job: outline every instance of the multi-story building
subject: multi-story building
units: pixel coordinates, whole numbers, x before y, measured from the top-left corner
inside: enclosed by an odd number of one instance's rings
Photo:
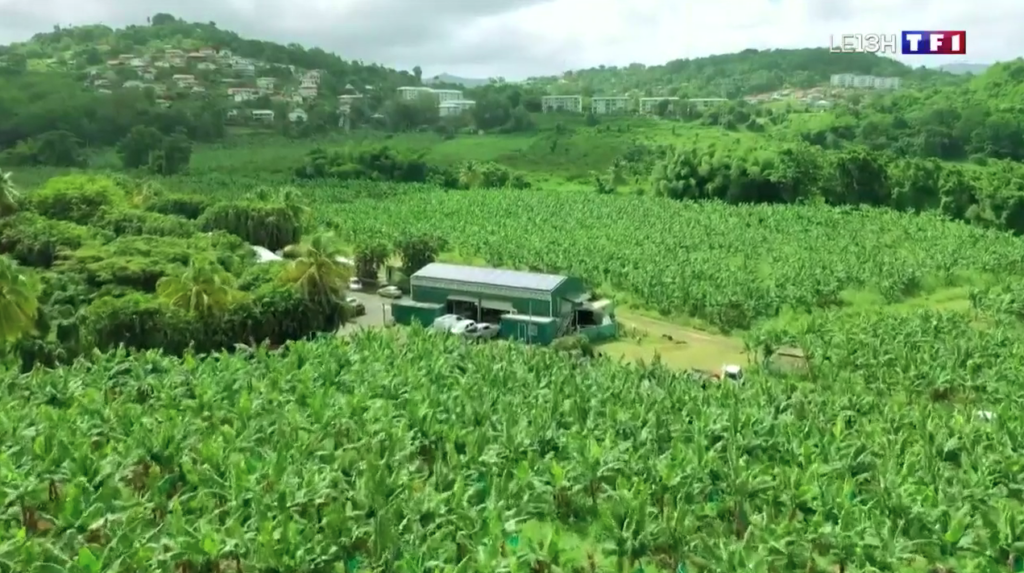
[[[397,90],[400,97],[405,100],[414,101],[425,95],[432,95],[433,90],[428,87],[401,87]]]
[[[275,116],[275,112],[271,110],[251,110],[251,116],[254,120],[261,121],[269,123],[273,123]]]
[[[726,103],[728,100],[724,98],[692,98],[687,100],[687,104],[691,109],[702,110],[708,109]]]
[[[270,77],[261,77],[256,79],[256,86],[262,89],[273,90],[275,86],[276,82],[276,78]]]
[[[398,88],[398,93],[402,99],[412,101],[416,100],[425,95],[433,97],[439,104],[452,101],[464,101],[463,91],[457,90],[434,89],[432,88],[415,86],[417,87],[404,87]]]
[[[836,74],[831,76],[830,83],[832,87],[848,88],[875,89],[899,89],[901,82],[900,78],[892,77],[880,77],[851,74]]]
[[[896,77],[875,77],[873,83],[873,87],[876,89],[899,89],[901,85],[901,79]]]
[[[447,102],[464,101],[463,91],[457,90],[435,89],[431,92],[436,98],[439,104]]]
[[[639,99],[639,111],[643,114],[654,114],[658,109],[661,101],[668,101],[668,111],[673,111],[680,100],[678,97],[647,97]]]
[[[255,99],[259,96],[258,90],[251,88],[229,88],[227,91],[229,96],[231,96],[235,102],[242,102]]]
[[[621,113],[628,112],[631,106],[632,98],[624,96],[611,96],[605,97],[599,96],[591,97],[591,109],[592,113],[602,115],[602,114]]]
[[[255,67],[253,63],[246,61],[237,61],[232,64],[232,69],[236,72],[243,75],[255,75]]]
[[[452,116],[456,116],[473,109],[476,102],[471,100],[451,100],[447,101],[443,101],[439,103],[439,114],[441,117]]]
[[[542,106],[542,111],[545,113],[560,111],[582,113],[582,105],[583,99],[581,95],[560,95],[558,96],[542,96],[541,100]]]

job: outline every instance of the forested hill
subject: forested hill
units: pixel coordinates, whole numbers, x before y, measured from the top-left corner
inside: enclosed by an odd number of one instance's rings
[[[831,75],[845,73],[897,77],[928,84],[961,82],[965,80],[941,71],[920,69],[915,70],[897,61],[871,54],[835,54],[824,48],[747,50],[737,53],[671,61],[663,65],[647,66],[637,63],[626,67],[601,67],[569,72],[560,77],[532,78],[531,83],[549,85],[552,90],[566,93],[607,94],[637,91],[653,96],[664,95],[678,95],[682,97],[717,97],[734,98],[789,88],[809,88],[827,83]]]
[[[30,41],[0,47],[0,57],[5,57],[13,67],[36,63],[38,67],[53,70],[83,71],[124,53],[139,55],[161,51],[169,47],[187,51],[208,48],[231,51],[235,55],[267,64],[289,65],[308,70],[315,69],[326,71],[333,77],[358,86],[394,86],[420,83],[412,74],[377,65],[345,60],[338,55],[316,48],[307,49],[297,44],[282,45],[277,43],[243,38],[236,33],[218,28],[215,23],[189,23],[167,14],[155,14],[146,25],[137,25],[119,29],[98,25],[63,28],[57,27],[51,32],[36,34]]]

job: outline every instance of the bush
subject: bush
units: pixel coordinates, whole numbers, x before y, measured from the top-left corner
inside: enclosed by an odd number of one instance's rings
[[[288,245],[299,242],[301,235],[301,225],[296,214],[285,205],[238,201],[216,204],[205,211],[198,221],[199,229],[205,232],[219,230],[232,234],[253,245],[262,246],[272,251],[278,250]]]
[[[146,210],[164,215],[169,215],[181,217],[191,220],[195,220],[199,218],[206,209],[210,207],[211,203],[208,199],[199,196],[183,195],[174,194],[174,195],[159,196],[146,205]]]
[[[0,219],[0,254],[8,254],[20,263],[28,266],[42,268],[50,267],[61,253],[68,253],[76,250],[89,242],[106,242],[114,239],[112,234],[69,222],[48,219],[32,212],[23,212],[14,216]]]
[[[85,309],[83,315],[84,332],[89,342],[99,350],[104,351],[115,349],[122,345],[126,348],[139,350],[160,349],[171,354],[181,354],[189,347],[192,340],[194,319],[181,310],[173,307],[152,295],[140,293],[135,293],[128,296],[117,298],[106,297],[98,299]]]
[[[120,236],[125,235],[146,235],[170,237],[188,237],[197,233],[198,229],[196,223],[181,217],[131,209],[117,208],[104,208],[96,217],[92,224]]]
[[[97,176],[73,175],[49,179],[41,190],[29,196],[28,201],[29,208],[48,218],[85,225],[89,224],[103,208],[125,206],[125,194],[110,178]]]

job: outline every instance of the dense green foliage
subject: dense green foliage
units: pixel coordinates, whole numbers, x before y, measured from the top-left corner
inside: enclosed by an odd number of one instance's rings
[[[454,339],[417,332],[370,332],[347,339],[291,345],[282,352],[179,361],[154,354],[128,358],[112,354],[66,370],[0,381],[3,436],[32,436],[13,443],[0,463],[8,484],[0,500],[21,510],[3,522],[2,558],[16,571],[47,563],[71,571],[98,571],[96,563],[117,563],[116,570],[243,571],[319,570],[382,571],[474,570],[606,572],[653,571],[930,571],[941,565],[960,571],[998,571],[1020,559],[1017,478],[1022,470],[1013,406],[1021,397],[1015,380],[1023,357],[1016,336],[1003,329],[976,331],[965,318],[928,314],[917,317],[837,321],[801,337],[809,350],[826,357],[812,378],[751,375],[741,388],[730,384],[707,387],[657,365],[643,368],[600,360],[583,366],[566,355],[504,343],[466,347]]]
[[[930,83],[955,83],[959,80],[954,76],[926,70],[914,70],[894,60],[867,53],[836,55],[823,48],[808,49],[746,50],[737,53],[671,61],[663,65],[633,64],[625,67],[607,66],[569,72],[558,78],[532,78],[531,82],[548,86],[559,93],[572,94],[599,95],[637,90],[648,96],[677,96],[685,98],[722,97],[731,99],[788,88],[810,88],[827,83],[831,75],[847,73],[880,76],[892,76]]]
[[[131,181],[94,176],[56,178],[24,200],[18,213],[0,218],[0,253],[25,266],[17,272],[40,282],[43,287],[32,295],[34,328],[14,345],[0,348],[0,357],[9,352],[19,354],[22,369],[67,362],[94,349],[106,350],[124,346],[131,349],[161,349],[175,355],[188,350],[201,352],[264,341],[279,344],[323,331],[334,331],[346,316],[337,291],[329,296],[309,296],[308,280],[326,280],[333,263],[323,268],[313,255],[304,253],[285,270],[254,282],[251,268],[258,266],[248,242],[275,249],[300,242],[301,224],[292,208],[271,202],[219,202],[208,205],[173,197],[155,202]],[[0,293],[6,293],[14,278],[0,280]],[[348,274],[331,279],[331,283],[346,284]],[[51,327],[56,320],[66,326],[59,332]]]
[[[1021,102],[1024,61],[1017,60],[994,65],[983,74],[968,83],[951,87],[913,91],[900,90],[894,93],[848,100],[832,113],[796,127],[800,136],[810,142],[829,147],[852,141],[877,149],[885,149],[902,155],[930,157],[951,160],[982,157],[1019,160],[1024,159],[1024,126],[1019,117],[1024,106]]]
[[[864,288],[893,303],[940,286],[962,285],[971,275],[1000,274],[1010,277],[1024,276],[1024,252],[1018,239],[926,216],[911,216],[883,210],[842,210],[821,206],[731,206],[720,203],[682,203],[660,199],[538,191],[497,193],[482,191],[461,193],[411,192],[384,200],[362,199],[339,206],[329,217],[350,239],[369,234],[386,237],[412,231],[443,233],[455,252],[480,257],[496,266],[569,273],[629,295],[645,306],[670,314],[696,316],[724,328],[745,328],[788,309],[809,310],[842,306],[844,291]]]
[[[879,206],[914,212],[937,211],[948,217],[1024,235],[1024,172],[1019,163],[1008,161],[989,161],[985,168],[941,163],[933,159],[898,158],[892,154],[875,152],[857,147],[828,151],[800,144],[746,148],[731,145],[670,150],[653,168],[649,190],[652,194],[679,199],[718,199],[733,203],[791,203],[819,199],[832,206],[854,205]],[[628,163],[612,169],[630,170]]]
[[[399,151],[386,146],[369,146],[330,151],[318,147],[307,154],[302,165],[295,168],[295,177],[300,180],[331,180],[337,182],[359,180],[402,183],[430,183],[449,189],[503,188],[520,189],[530,188],[530,183],[523,175],[493,163],[466,162],[453,168],[431,165],[425,159],[425,153],[411,153]]]
[[[245,40],[212,24],[189,24],[159,13],[145,26],[60,28],[0,51],[0,164],[17,165],[18,177],[0,173],[0,442],[10,445],[0,458],[0,571],[91,573],[470,572],[548,573],[825,572],[986,573],[1024,568],[1018,477],[1024,448],[1016,431],[1024,324],[1024,191],[1021,62],[1000,65],[969,81],[862,54],[839,59],[820,50],[753,51],[649,67],[587,70],[522,86],[498,82],[465,91],[478,105],[459,117],[442,117],[434,101],[397,101],[394,88],[419,83],[420,76],[344,60],[318,50]],[[612,347],[569,336],[546,349],[495,341],[479,345],[403,327],[334,335],[351,314],[349,276],[404,285],[413,272],[438,258],[575,275],[618,305],[620,319],[646,311],[744,338],[690,332],[676,345],[703,348],[701,337],[747,347],[743,383],[714,384],[676,370],[658,353],[653,364],[614,361]],[[274,125],[230,120],[220,100],[177,90],[160,103],[151,89],[83,90],[86,77],[132,77],[103,67],[107,58],[167,48],[225,50],[258,60],[257,74],[295,82],[283,64],[323,71],[321,90],[304,124],[285,120],[290,100],[262,98],[231,107],[275,109]],[[734,98],[708,110],[662,104],[651,119],[537,114],[542,93]],[[829,93],[832,108],[795,101],[750,106],[739,95],[821,86],[833,72],[899,76],[907,83],[897,94]],[[258,264],[252,245],[278,251],[284,260]],[[342,115],[334,96],[365,95]],[[228,72],[197,72],[201,81],[218,85]],[[98,165],[123,173],[79,172]]]

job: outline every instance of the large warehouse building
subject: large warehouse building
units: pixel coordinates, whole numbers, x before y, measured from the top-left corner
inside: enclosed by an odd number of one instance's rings
[[[590,295],[580,279],[568,276],[440,263],[431,263],[410,276],[410,300],[394,301],[391,311],[396,322],[407,324],[418,322],[428,326],[438,317],[447,314],[457,314],[474,320],[499,324],[502,336],[544,344],[581,327],[602,325],[603,314],[589,303]]]

